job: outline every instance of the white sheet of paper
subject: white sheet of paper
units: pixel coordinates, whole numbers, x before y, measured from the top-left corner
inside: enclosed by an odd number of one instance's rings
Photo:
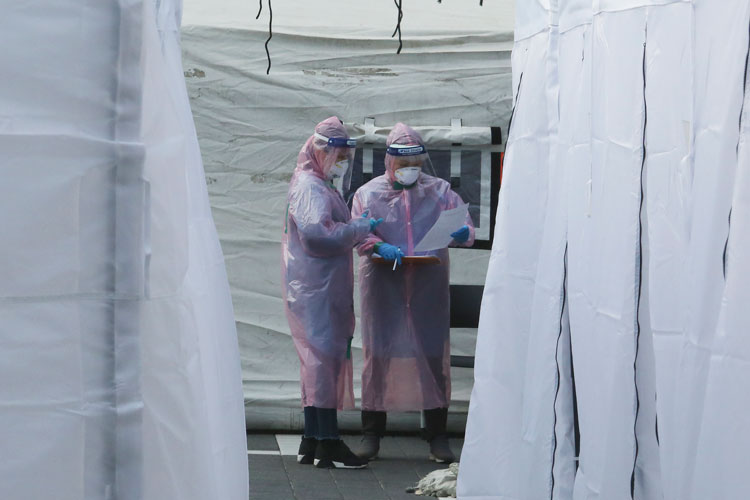
[[[443,211],[438,219],[429,231],[425,235],[421,241],[417,244],[414,250],[417,252],[422,252],[440,249],[448,247],[453,239],[450,234],[458,230],[466,224],[466,220],[468,213],[468,204],[464,204],[452,209]]]

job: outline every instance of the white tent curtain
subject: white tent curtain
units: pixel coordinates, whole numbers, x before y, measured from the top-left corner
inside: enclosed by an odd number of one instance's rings
[[[746,334],[750,313],[742,306],[749,270],[741,255],[747,254],[747,102],[746,83],[750,2],[734,0],[718,9],[711,0],[655,1],[555,0],[518,4],[513,63],[515,112],[507,146],[505,173],[479,331],[475,379],[458,487],[459,497],[472,500],[585,499],[699,500],[745,498],[750,484],[743,455],[750,444],[750,433],[745,416],[750,408],[750,341]]]
[[[221,252],[210,211],[201,160],[181,68],[179,42],[180,2],[124,0],[111,2],[57,0],[8,4],[4,10],[0,62],[6,70],[0,90],[0,233],[0,378],[0,447],[5,451],[0,467],[0,498],[14,499],[247,499],[248,481],[239,359],[230,295]]]

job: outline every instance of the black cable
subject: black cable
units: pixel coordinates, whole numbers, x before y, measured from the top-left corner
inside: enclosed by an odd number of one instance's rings
[[[561,382],[561,378],[559,360],[559,348],[564,326],[564,320],[565,306],[567,299],[567,292],[566,288],[567,278],[567,259],[568,245],[566,241],[563,259],[563,277],[561,295],[559,330],[556,343],[555,355],[556,373],[556,385],[553,403],[553,444],[551,464],[551,475],[550,500],[554,499],[555,479],[554,470],[555,466],[558,443],[556,431],[557,421],[557,411],[556,406],[559,394]]]
[[[646,143],[647,133],[647,116],[648,114],[646,92],[646,41],[644,41],[643,48],[643,60],[642,64],[643,82],[643,96],[644,116],[642,140],[642,149],[643,153],[640,177],[640,194],[638,250],[638,282],[635,313],[636,327],[636,339],[635,352],[633,366],[634,386],[636,401],[636,405],[633,428],[635,449],[631,479],[631,499],[635,500],[635,480],[639,450],[639,443],[637,430],[637,426],[640,410],[640,397],[637,379],[637,362],[639,354],[641,329],[640,318],[640,307],[642,291],[643,273],[643,221],[644,197],[644,181],[645,165],[647,157]]]
[[[272,28],[273,16],[271,0],[267,0],[268,2],[269,16],[269,34],[268,38],[265,43],[265,48],[267,56],[268,61],[268,65],[266,74],[269,75],[271,67],[271,57],[269,49],[269,42],[271,41],[273,34]]]
[[[273,14],[272,9],[271,0],[267,0],[268,2],[269,16],[269,35],[265,43],[265,49],[267,57],[268,63],[266,74],[269,75],[271,67],[271,57],[269,49],[269,42],[271,41],[273,34],[272,28],[273,18]],[[263,6],[263,0],[259,0],[259,9],[256,18],[256,20],[260,18],[262,12]]]
[[[400,23],[402,18],[402,14],[401,5],[400,5],[398,0],[394,0],[394,4],[395,4],[398,10],[398,15],[397,24],[395,29],[391,37],[393,37],[396,35],[400,28]]]
[[[510,138],[512,121],[514,117],[520,93],[520,89],[523,77],[523,72],[521,72],[517,88],[515,95],[515,100],[512,107],[509,119],[507,132],[506,145]]]
[[[655,435],[658,448],[660,445],[659,429],[658,420],[658,411],[655,417]],[[656,396],[655,398],[655,403],[656,401]]]
[[[747,91],[748,75],[748,70],[750,63],[750,34],[749,32],[748,47],[746,54],[745,65],[743,80],[743,96],[739,119],[738,129],[739,131],[736,152],[739,165],[740,143],[742,138],[743,124],[743,118],[745,110],[745,104]],[[723,268],[723,277],[726,282],[728,243],[732,225],[732,206],[730,206],[728,221],[727,235],[722,258]]]
[[[392,39],[398,33],[399,46],[396,54],[400,54],[402,47],[402,41],[401,24],[403,16],[402,4],[402,0],[394,0],[394,3],[398,9],[398,15],[397,24],[393,34],[392,35]]]
[[[726,276],[727,268],[727,257],[729,236],[730,230],[731,232],[732,207],[730,207],[728,218],[728,230],[722,257],[723,278],[726,282],[727,274]]]
[[[747,91],[747,86],[748,66],[750,63],[750,30],[749,35],[748,49],[746,53],[745,66],[743,78],[743,101],[741,105],[739,119],[739,132],[742,132],[742,120],[744,112],[745,104],[744,97]],[[739,154],[739,141],[737,147],[737,151]]]
[[[569,345],[570,349],[569,353],[570,363],[570,371],[572,391],[573,414],[574,424],[575,464],[576,472],[579,467],[580,446],[581,440],[580,425],[577,396],[577,392],[574,365],[575,367],[575,361],[573,353],[573,338],[570,334]]]

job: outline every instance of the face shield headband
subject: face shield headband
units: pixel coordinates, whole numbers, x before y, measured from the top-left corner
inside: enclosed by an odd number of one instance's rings
[[[356,139],[335,137],[330,138],[322,135],[316,132],[314,135],[316,139],[326,142],[328,146],[336,148],[348,148],[352,149],[356,148],[357,144]]]
[[[422,155],[427,153],[426,148],[422,145],[403,145],[393,144],[388,147],[386,152],[390,155],[396,157],[413,156]]]

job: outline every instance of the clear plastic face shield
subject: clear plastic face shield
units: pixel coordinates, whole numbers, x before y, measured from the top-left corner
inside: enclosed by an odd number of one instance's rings
[[[386,150],[387,160],[390,162],[395,180],[404,186],[410,186],[417,182],[422,173],[433,176],[436,175],[428,154],[426,148],[422,145],[408,145],[392,144]]]
[[[326,177],[342,194],[347,192],[350,188],[354,158],[357,142],[355,139],[348,138],[328,137],[315,133],[315,147],[322,155],[323,160],[321,166]]]

